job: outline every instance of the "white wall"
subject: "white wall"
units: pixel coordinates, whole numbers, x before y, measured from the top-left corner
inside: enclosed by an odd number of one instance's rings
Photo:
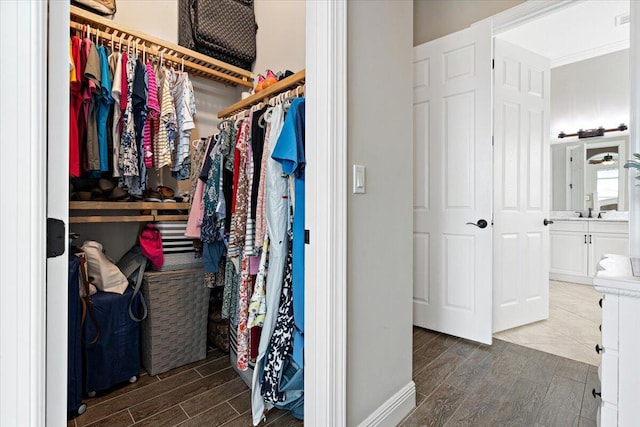
[[[268,68],[275,72],[289,70],[296,72],[305,68],[305,0],[255,0],[254,8],[258,25],[257,41],[257,56],[253,70],[255,74],[263,74]]]
[[[117,10],[113,20],[115,22],[136,30],[152,35],[173,43],[177,43],[178,37],[178,0],[119,0],[117,3]]]
[[[621,123],[629,124],[630,96],[629,59],[629,50],[624,50],[582,61],[553,69],[551,73],[551,106],[550,127],[552,140],[556,138],[559,132],[574,133],[580,129],[589,129],[601,126],[608,128],[616,127]]]
[[[348,165],[359,164],[366,166],[366,194],[348,194],[348,248],[347,421],[347,426],[356,426],[412,380],[412,140],[412,2],[407,1],[348,2]]]
[[[622,123],[629,125],[629,111],[630,107],[629,50],[625,50],[551,69],[551,95],[550,128],[552,144],[552,210],[563,210],[566,202],[565,195],[565,168],[566,162],[565,145],[586,142],[575,137],[560,140],[556,139],[559,132],[574,133],[578,130],[598,127],[613,128]],[[606,138],[612,138],[629,133],[607,133]],[[619,210],[627,210],[621,206]]]
[[[413,5],[413,41],[414,45],[419,45],[465,28],[476,22],[519,4],[524,0],[449,0],[414,0]]]

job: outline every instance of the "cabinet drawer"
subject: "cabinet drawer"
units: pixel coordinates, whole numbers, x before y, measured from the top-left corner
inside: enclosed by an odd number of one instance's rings
[[[602,346],[607,350],[618,351],[618,346],[619,325],[618,320],[618,295],[605,294],[603,298],[602,307]]]
[[[580,221],[578,220],[572,221],[554,220],[554,224],[552,224],[550,229],[553,233],[553,231],[571,231],[584,232],[584,233],[588,232],[588,221]]]
[[[602,360],[601,364],[602,368],[601,391],[602,395],[601,396],[602,400],[609,403],[617,405],[618,401],[618,357],[617,353],[605,348],[605,350],[602,354]]]
[[[600,414],[599,421],[599,425],[602,427],[618,427],[617,411],[617,407],[612,405],[605,402],[599,409]]]
[[[628,222],[609,222],[589,221],[589,231],[592,232],[615,233],[628,235]]]

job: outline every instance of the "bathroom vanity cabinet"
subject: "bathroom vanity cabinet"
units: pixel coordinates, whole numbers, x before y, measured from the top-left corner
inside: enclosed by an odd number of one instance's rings
[[[638,340],[638,325],[640,325],[640,277],[634,277],[629,256],[608,255],[599,262],[599,270],[593,281],[596,290],[604,294],[602,302],[602,340],[595,348],[602,356],[601,364],[599,368],[601,387],[590,390],[594,398],[600,397],[600,406],[598,410],[598,425],[603,427],[632,426],[640,426],[640,408],[637,389],[640,378],[640,340]]]
[[[609,221],[601,219],[575,219],[568,220],[555,220],[550,229],[550,279],[587,284],[591,284],[597,269],[598,262],[605,253],[610,253],[628,256],[629,250],[628,221]]]

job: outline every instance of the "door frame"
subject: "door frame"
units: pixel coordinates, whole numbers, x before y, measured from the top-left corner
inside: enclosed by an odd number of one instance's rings
[[[329,1],[306,0],[306,158],[314,160],[306,164],[305,177],[307,186],[305,210],[316,214],[306,216],[306,226],[310,231],[310,241],[306,247],[305,264],[305,318],[305,421],[311,425],[346,426],[346,395],[347,373],[346,369],[347,297],[347,48],[347,0]]]
[[[316,212],[306,225],[311,231],[311,240],[307,248],[306,282],[309,288],[305,299],[307,323],[306,335],[305,418],[312,425],[327,425],[342,426],[346,424],[346,225],[347,170],[346,166],[347,74],[346,69],[347,47],[347,1],[321,2],[306,0],[307,129],[306,133],[308,152],[307,181],[310,190],[306,200],[308,212]],[[29,322],[20,323],[28,330],[29,324],[42,326],[27,334],[31,339],[20,341],[17,354],[33,354],[32,380],[28,384],[8,383],[7,393],[14,392],[16,401],[27,402],[28,409],[21,406],[2,412],[2,422],[28,416],[33,425],[61,425],[66,418],[66,334],[60,326],[66,324],[66,300],[66,278],[49,276],[46,302],[42,294],[28,313]],[[47,73],[47,64],[36,64],[32,77],[33,83],[49,83],[49,102],[37,102],[47,98],[44,91],[32,101],[39,115],[28,115],[22,118],[26,123],[20,128],[42,130],[32,153],[42,155],[29,171],[31,179],[41,188],[47,187],[46,167],[34,167],[45,162],[46,145],[44,117],[49,114],[49,137],[65,138],[56,123],[68,123],[67,109],[59,108],[54,98],[55,87],[65,88],[68,75]],[[69,16],[68,4],[63,2],[33,3],[16,1],[21,9],[30,11],[33,24],[28,30],[30,37],[19,38],[27,44],[40,39],[32,53],[46,59],[47,33],[66,36]],[[24,217],[43,223],[45,219],[45,191],[31,191],[31,203],[17,206],[16,218]],[[49,182],[49,198],[62,197],[66,204],[66,184]],[[42,256],[31,260],[35,271],[44,279],[46,259]],[[42,248],[45,233],[41,226],[41,232],[31,238],[31,248]],[[2,311],[2,325],[11,324],[11,314]],[[67,43],[59,43],[57,51],[64,58]],[[66,221],[69,212],[64,210],[56,213]],[[49,150],[49,157],[54,151],[66,157],[66,150]],[[2,48],[14,40],[2,39]],[[1,244],[8,249],[12,243],[3,240]],[[33,285],[42,284],[45,280],[31,280]],[[65,162],[58,168],[66,170]]]
[[[3,57],[1,66],[0,99],[0,134],[6,142],[0,164],[2,169],[1,192],[4,199],[0,208],[0,376],[2,384],[0,394],[0,425],[21,425],[40,426],[45,424],[47,378],[46,373],[46,339],[47,328],[45,312],[47,305],[45,287],[47,271],[46,244],[46,226],[47,206],[46,202],[47,138],[47,86],[46,82],[47,60],[47,3],[16,1],[0,2],[0,25],[2,32],[0,47]]]

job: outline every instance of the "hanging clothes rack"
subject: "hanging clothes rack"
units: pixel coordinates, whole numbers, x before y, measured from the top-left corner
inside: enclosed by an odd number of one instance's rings
[[[238,86],[253,87],[253,74],[250,72],[175,44],[126,27],[75,6],[71,6],[71,13],[70,28],[80,31],[89,31],[90,35],[95,35],[107,43],[117,37],[120,46],[124,41],[128,46],[136,42],[138,47],[145,50],[147,55],[161,57],[164,62],[170,62],[192,74],[197,75],[217,81],[230,86]]]
[[[288,91],[297,91],[297,96],[304,95],[305,75],[304,69],[270,86],[265,89],[238,102],[218,112],[218,118],[227,118],[261,103],[267,103],[273,98],[278,95]]]

